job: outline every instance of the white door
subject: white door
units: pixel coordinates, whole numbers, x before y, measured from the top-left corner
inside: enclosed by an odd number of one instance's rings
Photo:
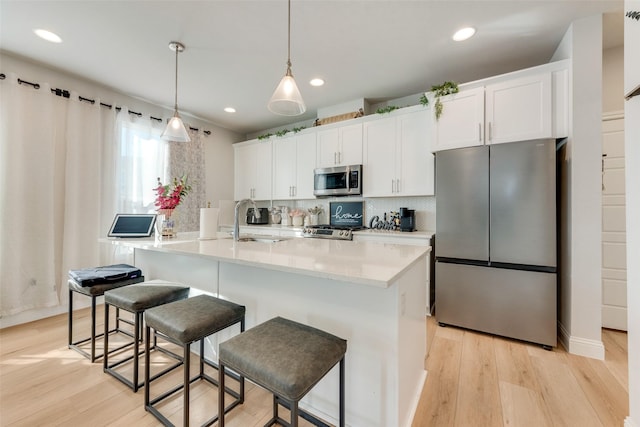
[[[602,327],[623,330],[627,331],[627,294],[626,271],[626,235],[625,214],[624,119],[620,116],[610,119],[604,118],[603,124],[602,229]]]

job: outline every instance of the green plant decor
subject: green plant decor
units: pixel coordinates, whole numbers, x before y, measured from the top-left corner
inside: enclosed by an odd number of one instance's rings
[[[424,93],[419,99],[420,104],[426,107],[429,103],[429,101],[426,95]]]
[[[286,134],[291,131],[288,129],[281,129],[283,130],[276,131],[275,134],[277,137],[281,137],[286,135]]]
[[[300,126],[302,127],[294,127],[293,130],[294,133],[297,133],[306,128],[305,126]]]
[[[383,108],[379,108],[375,111],[379,114],[382,114],[389,113],[400,108],[401,107],[391,105]]]
[[[457,83],[450,81],[446,81],[440,85],[434,85],[431,89],[434,94],[435,100],[436,100],[434,106],[435,110],[436,120],[438,120],[442,114],[443,109],[443,105],[440,100],[441,96],[457,93],[459,90]]]
[[[258,140],[262,140],[269,139],[269,138],[274,135],[271,133],[266,133],[268,134],[264,134],[257,137]]]
[[[625,15],[626,17],[640,21],[640,12],[638,11],[628,11]]]

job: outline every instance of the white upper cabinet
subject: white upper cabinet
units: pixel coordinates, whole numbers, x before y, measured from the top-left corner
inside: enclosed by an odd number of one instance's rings
[[[455,94],[444,96],[439,99],[442,104],[442,114],[437,120],[434,112],[434,151],[475,146],[484,144],[484,87],[462,91]],[[431,102],[435,104],[435,99]]]
[[[272,145],[270,141],[264,142],[260,142],[255,140],[234,144],[234,198],[238,200],[249,198],[257,200],[271,200],[272,158]]]
[[[566,65],[557,63],[535,69],[524,70],[506,77],[500,76],[492,79],[495,83],[467,90],[461,89],[459,93],[441,97],[443,108],[439,120],[432,116],[433,124],[434,151],[488,144],[495,144],[543,138],[560,138],[568,136],[568,85]]]
[[[301,199],[313,199],[313,173],[316,163],[316,132],[308,132],[303,134],[273,139],[273,184],[272,199],[278,200]]]
[[[369,120],[364,123],[363,171],[363,197],[413,196],[434,195],[434,157],[431,152],[431,141],[429,110],[424,107],[420,106],[394,112],[389,116]]]
[[[551,73],[545,73],[516,79],[497,84],[486,86],[485,104],[486,140],[487,144],[494,144],[550,137],[552,136],[552,94]]]
[[[328,125],[332,127],[325,129],[318,129],[317,134],[317,167],[330,167],[344,165],[353,165],[362,164],[362,147],[363,131],[362,122],[348,125]]]

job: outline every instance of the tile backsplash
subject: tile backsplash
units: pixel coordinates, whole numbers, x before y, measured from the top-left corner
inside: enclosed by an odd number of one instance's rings
[[[365,203],[365,225],[369,225],[369,220],[374,216],[379,216],[382,220],[384,213],[397,212],[402,207],[415,210],[416,229],[422,231],[435,231],[435,197],[431,196],[424,196],[420,197],[369,198],[354,197],[324,198],[306,200],[286,201],[258,202],[258,206],[262,207],[279,206],[286,206],[293,208],[307,209],[316,206],[320,206],[324,209],[320,217],[320,223],[324,224],[329,223],[328,211],[330,202],[339,200],[350,201],[356,201],[363,200]]]

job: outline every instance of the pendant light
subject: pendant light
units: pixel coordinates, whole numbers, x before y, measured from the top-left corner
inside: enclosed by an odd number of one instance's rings
[[[291,70],[290,51],[291,29],[291,0],[288,0],[288,50],[287,69],[285,75],[280,82],[272,96],[268,104],[268,109],[272,112],[276,114],[288,116],[295,116],[303,114],[306,110],[306,107],[293,77]]]
[[[175,93],[174,114],[167,125],[167,126],[161,135],[161,139],[180,142],[190,142],[190,138],[183,122],[178,112],[177,96],[178,90],[178,53],[184,51],[185,46],[179,42],[171,41],[168,47],[176,53],[175,68]]]

